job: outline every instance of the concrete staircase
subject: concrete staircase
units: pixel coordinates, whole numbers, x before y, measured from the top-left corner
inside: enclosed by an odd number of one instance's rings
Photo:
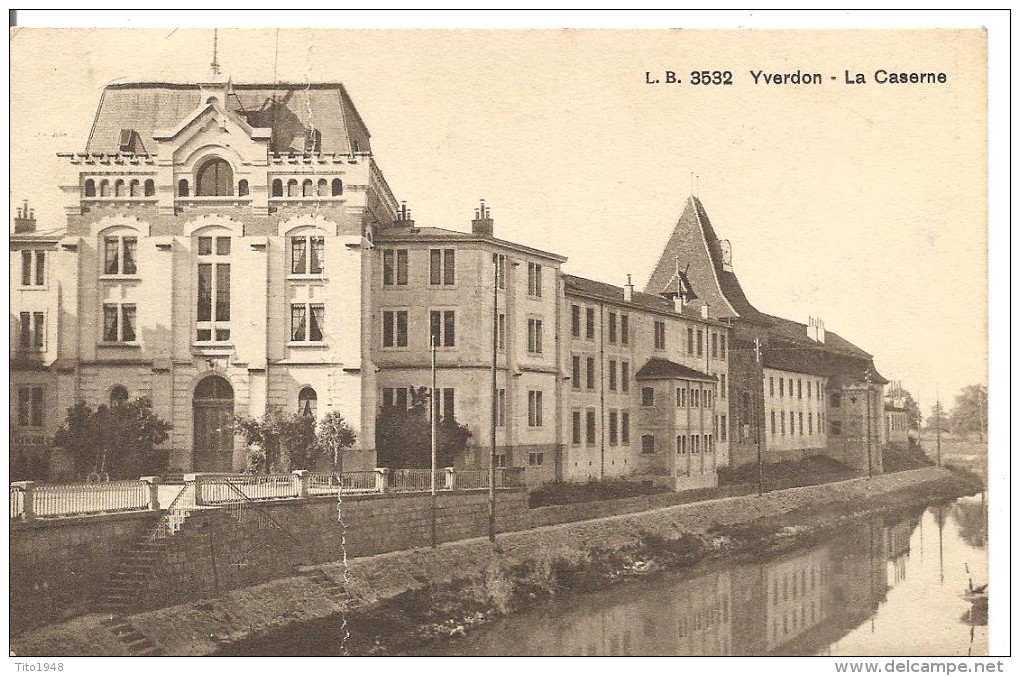
[[[94,608],[100,612],[111,613],[124,613],[136,606],[143,593],[146,582],[152,577],[156,562],[164,555],[166,544],[163,539],[147,539],[130,545],[125,557],[120,560],[95,599]]]
[[[344,609],[351,610],[360,606],[361,602],[351,595],[342,582],[336,581],[319,568],[306,574],[308,579],[319,587],[332,599],[343,605]]]

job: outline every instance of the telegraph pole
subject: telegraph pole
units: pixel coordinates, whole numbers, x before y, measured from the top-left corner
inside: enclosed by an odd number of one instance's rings
[[[937,467],[941,467],[941,421],[942,413],[938,385],[936,387],[936,406],[935,411],[936,433],[937,466]]]
[[[489,541],[495,543],[496,531],[496,491],[495,487],[496,467],[496,434],[498,407],[497,370],[498,328],[498,296],[499,270],[498,255],[493,253],[493,279],[492,336],[491,387],[491,396],[492,404],[490,434],[490,441],[491,447],[489,469]]]
[[[867,443],[868,463],[868,474],[869,480],[873,475],[872,450],[871,427],[871,375],[870,368],[865,371],[866,395],[866,410],[865,414],[866,418]]]
[[[763,365],[761,357],[761,353],[760,336],[756,336],[754,341],[755,359],[758,369],[758,383],[755,387],[753,400],[754,408],[752,412],[755,422],[757,451],[758,473],[758,493],[759,497],[763,495],[763,466],[762,443],[762,423],[757,415],[758,385],[762,385],[762,394],[761,398],[764,412],[764,404]]]

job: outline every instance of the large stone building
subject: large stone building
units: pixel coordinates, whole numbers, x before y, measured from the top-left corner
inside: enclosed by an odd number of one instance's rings
[[[758,445],[760,440],[766,462],[800,459],[810,455],[825,455],[859,470],[882,471],[881,441],[883,437],[882,392],[886,381],[875,369],[871,355],[826,328],[822,321],[813,317],[805,324],[762,313],[749,302],[734,271],[730,241],[718,238],[702,203],[693,195],[688,201],[644,290],[656,294],[672,289],[678,269],[682,268],[694,294],[709,307],[708,314],[733,326],[729,358],[729,397],[733,411],[729,423],[731,465],[738,466],[757,462]]]

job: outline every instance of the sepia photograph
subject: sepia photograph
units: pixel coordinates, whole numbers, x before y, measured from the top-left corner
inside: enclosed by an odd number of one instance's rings
[[[736,12],[716,26],[683,11],[652,24],[625,12],[599,26],[509,12],[478,27],[439,13],[418,24],[360,24],[357,14],[271,13],[250,27],[231,12],[194,12],[187,25],[141,11],[122,24],[13,12],[10,31],[9,667],[16,670],[72,671],[74,658],[429,656],[822,657],[790,667],[884,672],[999,671],[1008,652],[1009,604],[1008,558],[1008,375],[990,379],[989,287],[1003,301],[1008,218],[990,227],[989,32],[978,19],[880,26],[820,12],[818,27],[769,25]],[[104,660],[114,670],[149,663]]]

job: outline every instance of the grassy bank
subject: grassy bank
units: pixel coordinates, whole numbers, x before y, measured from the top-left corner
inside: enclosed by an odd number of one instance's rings
[[[460,577],[455,574],[443,583],[430,583],[426,574],[421,586],[346,612],[343,618],[336,616],[294,625],[227,646],[220,654],[241,655],[351,655],[406,654],[434,640],[460,636],[501,616],[526,610],[564,595],[593,592],[669,570],[687,569],[712,559],[765,560],[785,552],[813,545],[843,528],[849,521],[950,500],[980,490],[980,485],[967,476],[956,474],[894,492],[872,496],[865,501],[842,499],[797,508],[784,513],[738,523],[691,528],[672,537],[641,530],[630,544],[616,547],[585,546],[548,548],[539,545],[523,560],[501,552],[500,547],[482,572]]]

